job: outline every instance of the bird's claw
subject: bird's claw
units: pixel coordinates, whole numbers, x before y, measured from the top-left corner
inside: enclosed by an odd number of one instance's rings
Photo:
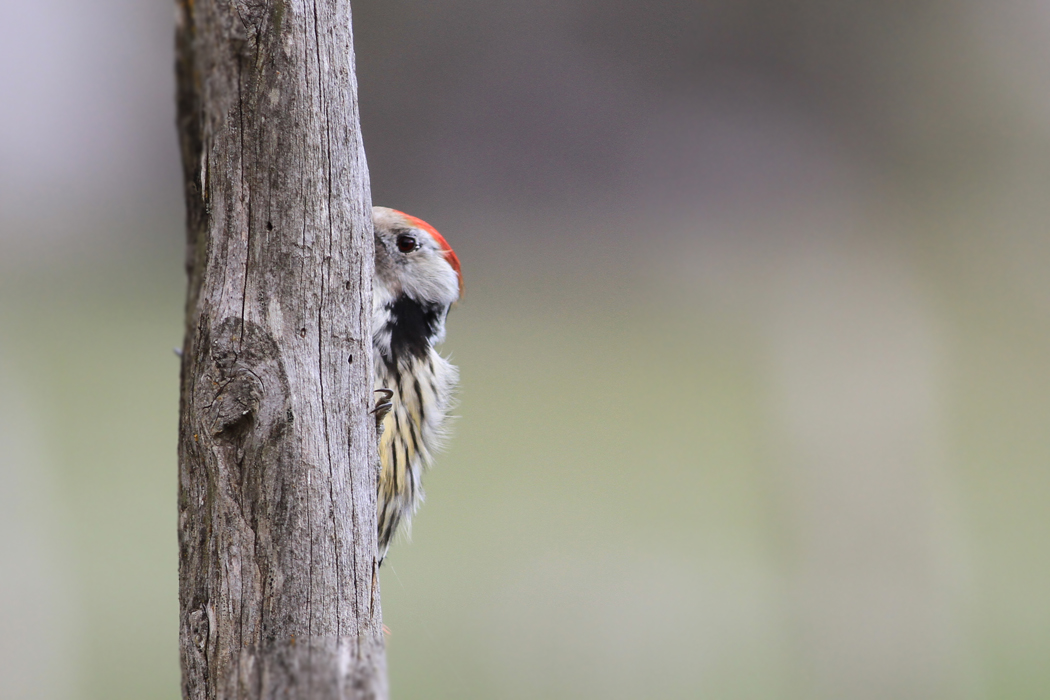
[[[391,400],[394,393],[391,389],[382,388],[374,391],[374,393],[382,395],[376,401],[375,407],[370,413],[375,414],[377,429],[380,427],[384,419],[391,409],[393,405]]]

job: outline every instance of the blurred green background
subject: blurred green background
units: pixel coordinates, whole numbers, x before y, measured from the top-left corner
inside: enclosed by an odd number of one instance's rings
[[[452,313],[446,347],[463,376],[454,440],[427,480],[428,501],[415,520],[412,542],[397,543],[381,576],[392,691],[397,698],[1044,698],[1050,696],[1050,241],[1050,11],[1045,3],[925,0],[879,3],[577,0],[487,3],[476,0],[360,0],[353,3],[363,125],[375,201],[425,217],[447,236],[463,260],[467,297]],[[178,698],[175,506],[177,378],[183,299],[181,194],[174,128],[171,7],[167,2],[39,0],[6,8],[0,37],[0,401],[0,698]]]

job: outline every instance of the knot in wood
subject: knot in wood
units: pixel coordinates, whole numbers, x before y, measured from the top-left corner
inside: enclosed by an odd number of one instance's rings
[[[227,318],[207,338],[209,365],[203,375],[204,380],[199,386],[201,404],[206,407],[202,428],[212,436],[224,441],[239,442],[259,417],[261,405],[268,400],[283,404],[283,396],[277,396],[286,383],[276,358],[276,350],[272,338],[255,324],[241,322],[240,319]]]
[[[199,652],[204,653],[207,646],[209,631],[209,624],[207,612],[202,608],[192,611],[189,615],[188,626],[192,641]]]
[[[221,384],[211,408],[211,433],[216,436],[225,433],[236,433],[237,429],[247,424],[258,410],[263,391],[260,379],[247,369],[238,368],[232,371],[232,375],[225,383]]]

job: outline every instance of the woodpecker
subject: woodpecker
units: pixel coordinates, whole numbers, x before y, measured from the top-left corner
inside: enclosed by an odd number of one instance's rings
[[[379,436],[380,472],[378,482],[378,551],[381,564],[402,521],[407,525],[423,499],[422,476],[445,439],[447,416],[458,381],[458,370],[434,349],[444,340],[446,315],[462,293],[460,260],[442,235],[427,222],[396,210],[374,206],[375,270],[373,285],[374,388],[380,396],[375,409]]]

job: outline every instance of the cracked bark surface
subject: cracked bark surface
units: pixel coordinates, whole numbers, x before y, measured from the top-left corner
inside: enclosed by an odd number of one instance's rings
[[[178,121],[187,208],[187,314],[181,373],[179,462],[180,645],[184,698],[385,698],[387,693],[376,558],[376,442],[371,410],[371,282],[373,258],[368,180],[359,127],[349,3],[345,0],[178,0],[177,9]]]

